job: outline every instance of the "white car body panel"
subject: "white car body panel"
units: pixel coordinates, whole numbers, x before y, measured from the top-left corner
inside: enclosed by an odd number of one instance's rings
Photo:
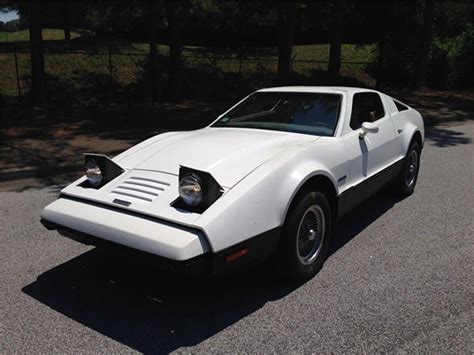
[[[205,236],[195,230],[180,228],[174,225],[159,223],[151,219],[146,219],[104,208],[67,199],[59,199],[49,205],[43,212],[42,217],[50,221],[59,221],[71,229],[95,236],[133,248],[151,253],[175,260],[186,260],[210,251]]]
[[[126,171],[100,189],[84,188],[81,184],[86,180],[84,176],[61,191],[62,195],[82,199],[87,203],[74,202],[74,210],[69,202],[55,202],[45,208],[41,217],[54,223],[174,260],[182,260],[208,252],[216,253],[283,225],[291,203],[302,186],[314,176],[324,177],[331,185],[337,198],[368,180],[403,159],[416,132],[424,139],[424,130],[421,115],[412,108],[399,113],[389,96],[367,89],[335,87],[285,87],[265,89],[260,91],[335,93],[342,96],[340,117],[333,137],[321,137],[304,134],[244,128],[224,128],[210,127],[188,132],[169,132],[150,138],[112,159]],[[180,166],[207,172],[223,187],[223,195],[202,213],[190,212],[171,206],[178,197],[178,177]],[[386,116],[374,122],[379,129],[378,133],[368,133],[362,140],[359,136],[362,129],[352,130],[349,125],[352,107],[352,96],[359,92],[375,92],[381,96]],[[133,211],[133,223],[126,217],[122,219],[107,209],[88,205],[87,200],[123,210],[122,216],[128,216],[127,211]],[[142,224],[136,214],[157,218],[153,222],[145,218]],[[116,199],[130,201],[128,206],[117,205]]]
[[[400,133],[396,135],[398,136],[394,145],[395,154],[399,159],[404,158],[407,152],[410,143],[413,136],[415,132],[419,132],[423,143],[425,138],[425,133],[423,119],[420,113],[414,109],[406,105],[404,105],[408,107],[408,110],[399,112],[392,112],[392,121],[394,125],[394,128],[397,133],[400,131]],[[392,102],[393,102],[393,99],[389,98]]]
[[[307,159],[303,165],[299,159],[295,162],[295,158],[303,152],[296,150],[286,152],[266,163],[245,179],[245,184],[239,184],[229,191],[206,210],[196,224],[205,231],[210,241],[213,251],[217,252],[229,247],[229,240],[239,243],[251,237],[279,227],[284,223],[286,212],[291,202],[291,197],[296,193],[297,189],[310,174],[327,174],[326,168],[311,159]],[[303,154],[311,155],[306,150]],[[328,174],[334,182],[335,178]],[[288,171],[293,171],[289,175]]]
[[[157,143],[157,147],[149,146],[148,150],[153,148],[153,154],[149,154],[141,161],[135,158],[135,169],[155,171],[158,166],[160,170],[168,173],[178,175],[180,165],[208,172],[224,187],[230,188],[243,178],[254,169],[291,145],[314,141],[319,137],[304,135],[289,135],[284,132],[239,128],[206,128],[192,132],[184,132],[173,137],[173,141],[165,145]],[[215,147],[225,147],[225,152],[219,149]]]

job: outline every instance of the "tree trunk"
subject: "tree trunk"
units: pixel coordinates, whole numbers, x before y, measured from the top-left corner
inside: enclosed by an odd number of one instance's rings
[[[420,49],[418,53],[418,57],[416,69],[415,73],[416,77],[415,86],[418,89],[426,87],[427,65],[428,66],[429,57],[431,46],[433,26],[434,0],[425,0],[424,3],[423,20],[423,24],[420,42]]]
[[[290,71],[292,48],[296,22],[296,2],[292,1],[285,2],[279,2],[277,12],[278,17],[277,20],[279,44],[278,57],[278,68],[277,79],[279,84],[282,85],[288,84]]]
[[[384,73],[384,69],[387,46],[387,34],[383,33],[378,43],[378,54],[376,72],[376,88],[380,88],[382,87],[384,78],[383,77]]]
[[[71,39],[70,26],[70,0],[66,0],[64,6],[65,6],[64,21],[64,33],[65,39],[68,43]]]
[[[33,104],[37,105],[43,103],[44,91],[44,56],[42,40],[41,8],[39,1],[31,1],[29,4],[29,23],[30,43],[31,65],[31,95]]]
[[[64,29],[64,33],[65,39],[68,43],[71,39],[70,29],[66,27]]]
[[[336,0],[334,4],[333,9],[332,17],[333,19],[331,33],[332,31],[331,38],[328,71],[334,79],[340,75],[341,57],[342,30],[342,22],[343,0]]]
[[[151,96],[152,102],[158,102],[158,57],[156,45],[157,40],[156,39],[157,26],[156,25],[158,20],[156,16],[156,7],[155,0],[148,0],[149,10],[149,31],[150,29],[149,38],[150,66],[151,74]]]
[[[394,30],[399,22],[399,7],[398,0],[390,0],[386,2],[381,4],[381,13],[388,13],[384,20],[385,26],[379,30],[378,50],[378,54],[376,66],[376,71],[375,75],[376,83],[376,88],[380,89],[385,83],[386,75],[385,71],[387,70],[385,62],[390,49],[390,41]]]
[[[165,0],[166,14],[168,23],[169,43],[170,50],[169,55],[169,65],[168,88],[168,94],[171,100],[179,100],[180,96],[181,64],[181,60],[182,50],[179,29],[178,9],[179,3],[177,0]]]

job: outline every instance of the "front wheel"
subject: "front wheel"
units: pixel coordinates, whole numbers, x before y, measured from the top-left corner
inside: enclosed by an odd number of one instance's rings
[[[326,258],[332,230],[332,223],[330,206],[326,197],[322,192],[317,191],[304,193],[290,210],[283,231],[282,239],[280,243],[277,258],[277,262],[281,273],[293,280],[307,280],[314,276],[321,268]]]

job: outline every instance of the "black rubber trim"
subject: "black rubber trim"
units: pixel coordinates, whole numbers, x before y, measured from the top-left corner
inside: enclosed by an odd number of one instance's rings
[[[393,164],[349,189],[341,193],[339,197],[338,212],[338,218],[339,218],[351,211],[354,208],[366,200],[398,177],[405,161],[405,158],[403,158]]]
[[[177,261],[126,246],[75,230],[65,226],[43,219],[39,221],[49,230],[57,230],[61,235],[84,244],[100,247],[128,256],[137,257],[140,261],[162,270],[182,272],[189,273],[195,275],[206,275],[223,273],[264,262],[276,251],[282,230],[281,226],[250,238],[244,241],[216,253],[209,252],[199,256],[183,261]],[[243,249],[248,249],[248,254],[245,255],[232,261],[227,261],[226,258],[236,252]]]
[[[263,262],[273,255],[277,249],[282,231],[282,227],[277,227],[232,246],[221,251],[213,254],[212,261],[214,273],[220,273],[227,272],[247,266],[258,264]],[[236,252],[243,249],[248,249],[248,254],[238,258],[233,261],[226,261],[226,258]]]
[[[178,271],[189,272],[195,274],[209,274],[212,270],[212,253],[206,253],[186,260],[180,261],[170,259],[130,247],[110,241],[88,234],[76,230],[50,221],[42,218],[40,221],[48,230],[57,230],[61,235],[84,244],[105,248],[114,252],[130,257],[136,258],[142,262],[155,266],[159,269],[173,271]]]

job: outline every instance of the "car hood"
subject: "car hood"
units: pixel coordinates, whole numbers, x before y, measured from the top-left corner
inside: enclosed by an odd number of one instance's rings
[[[212,175],[221,186],[230,188],[259,166],[272,157],[293,146],[304,146],[311,142],[315,141],[318,137],[300,134],[272,131],[236,128],[206,128],[197,131],[181,132],[172,132],[161,135],[144,142],[119,156],[115,159],[123,168],[157,171],[178,175],[180,166],[208,172]]]

